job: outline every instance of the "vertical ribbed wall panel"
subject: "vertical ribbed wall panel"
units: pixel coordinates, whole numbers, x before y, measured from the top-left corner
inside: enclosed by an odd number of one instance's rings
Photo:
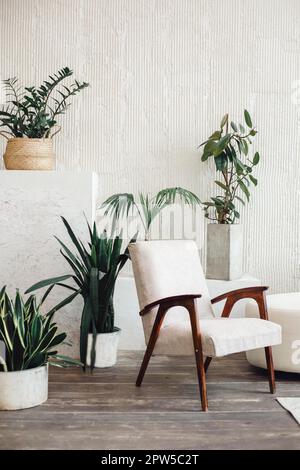
[[[100,199],[116,191],[153,191],[171,185],[180,185],[190,188],[204,200],[214,191],[212,166],[200,163],[197,145],[217,126],[222,115],[228,111],[234,119],[241,119],[244,106],[250,111],[259,131],[255,144],[263,157],[257,173],[259,186],[251,191],[251,202],[242,213],[245,235],[245,270],[259,277],[275,291],[290,291],[299,289],[300,267],[300,194],[299,190],[300,82],[300,1],[294,0],[151,0],[0,0],[0,29],[1,78],[18,75],[26,84],[37,83],[58,68],[67,65],[74,69],[78,78],[91,82],[91,88],[75,99],[67,115],[61,120],[63,129],[55,140],[59,169],[95,170],[99,173],[101,186]],[[200,220],[200,241],[204,239],[204,222]],[[292,87],[299,92],[292,100]],[[1,153],[5,144],[1,140]]]

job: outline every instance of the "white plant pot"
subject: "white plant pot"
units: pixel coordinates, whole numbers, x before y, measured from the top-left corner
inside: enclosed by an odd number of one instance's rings
[[[96,353],[95,367],[103,368],[112,366],[116,364],[117,358],[117,354],[119,339],[121,330],[119,329],[111,333],[105,333],[97,334],[96,343],[95,347]],[[92,344],[92,339],[93,335],[89,333],[88,337],[87,354],[87,365],[90,365],[91,348]]]
[[[207,257],[206,276],[208,279],[235,280],[241,277],[243,273],[243,226],[239,224],[208,224],[207,229]]]
[[[37,406],[46,401],[48,397],[48,365],[43,365],[45,366],[20,371],[4,372],[0,372],[0,410],[15,410],[29,408]]]

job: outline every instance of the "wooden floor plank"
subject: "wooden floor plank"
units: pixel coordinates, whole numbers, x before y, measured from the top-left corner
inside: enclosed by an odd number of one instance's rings
[[[153,357],[141,388],[135,388],[134,383],[142,354],[138,352],[124,352],[119,355],[118,366],[109,369],[96,370],[94,374],[84,374],[78,369],[50,369],[49,400],[42,406],[27,410],[0,413],[0,449],[177,449],[300,449],[300,428],[293,418],[276,402],[275,397],[269,393],[266,372],[250,366],[242,354],[216,360],[211,365],[207,377],[209,413],[201,413],[194,364],[191,358]],[[300,374],[277,374],[277,396],[300,396]]]

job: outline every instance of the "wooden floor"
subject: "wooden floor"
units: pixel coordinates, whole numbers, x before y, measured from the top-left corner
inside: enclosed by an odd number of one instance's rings
[[[212,362],[207,376],[208,388],[209,412],[201,413],[193,358],[152,357],[142,388],[136,388],[134,384],[142,354],[135,352],[124,352],[119,355],[118,365],[110,369],[98,370],[92,375],[83,373],[78,369],[61,370],[53,367],[50,372],[49,399],[44,405],[28,410],[0,413],[0,449],[208,449],[300,449],[300,427],[269,393],[265,373],[250,366],[243,355],[236,355]],[[277,374],[277,396],[300,396],[300,375]]]

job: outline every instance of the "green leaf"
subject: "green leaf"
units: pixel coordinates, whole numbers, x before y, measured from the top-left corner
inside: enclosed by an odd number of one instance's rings
[[[234,164],[236,169],[243,173],[244,172],[246,168],[242,161],[240,159],[236,158],[234,160]]]
[[[70,303],[71,303],[74,298],[82,291],[78,290],[60,302],[47,313],[47,317],[49,315],[51,315]]]
[[[228,187],[227,189],[226,185],[219,181],[215,180],[215,183],[225,191],[227,192],[228,191]]]
[[[224,150],[230,141],[231,137],[231,134],[226,134],[221,138],[217,144],[217,146],[215,150],[213,152],[214,155],[217,156]]]
[[[57,359],[59,362],[61,361],[66,365],[82,366],[83,365],[82,362],[64,355],[58,354],[51,354],[51,358]],[[55,365],[57,365],[56,363]]]
[[[85,300],[81,318],[80,333],[80,357],[81,361],[84,365],[84,370],[86,366],[87,352],[88,336],[90,329],[92,321],[92,314],[90,300],[89,298],[85,299]]]
[[[208,160],[208,158],[212,155],[208,153],[203,153],[201,157],[201,161],[203,162]]]
[[[63,217],[61,217],[62,220],[73,243],[77,250],[83,262],[88,270],[92,267],[91,266],[89,258],[86,254],[82,246],[73,231],[70,225],[67,220]]]
[[[209,138],[209,140],[219,140],[221,137],[221,133],[222,135],[221,131],[215,131]]]
[[[200,204],[200,201],[197,195],[190,191],[180,187],[175,187],[171,188],[167,188],[160,191],[157,194],[153,199],[154,203],[160,206],[166,204],[174,204],[177,197],[182,203],[187,204],[192,206]]]
[[[33,285],[28,289],[25,292],[25,294],[27,294],[44,287],[64,281],[72,277],[72,275],[62,275],[64,276],[60,276],[52,278],[47,279],[39,282]]]
[[[235,196],[236,199],[244,205],[245,205],[245,203],[243,199],[238,196]]]
[[[242,152],[242,154],[243,152],[246,157],[248,153],[248,145],[246,140],[240,140],[240,147]]]
[[[204,151],[203,152],[204,154],[208,154],[209,156],[213,154],[218,148],[218,144],[214,141],[213,140],[209,140],[204,147]]]
[[[232,121],[231,120],[231,125],[232,129],[236,132],[238,132],[238,129],[236,124]]]
[[[99,301],[98,280],[99,282],[98,273],[98,269],[93,267],[90,272],[90,296],[92,313],[95,320],[97,318],[99,311]]]
[[[221,155],[214,157],[215,164],[218,171],[223,171],[225,169],[227,162],[227,156],[222,153]]]
[[[63,343],[67,336],[66,333],[61,333],[57,335],[51,340],[51,341],[47,347],[47,351],[48,350],[53,347]]]
[[[248,202],[249,202],[250,195],[249,191],[247,187],[243,182],[242,180],[238,180],[239,186],[244,193],[246,197]]]
[[[256,187],[258,182],[257,180],[253,175],[249,174],[249,178]]]
[[[259,153],[257,151],[254,155],[253,160],[253,165],[257,165],[259,163],[260,157]]]
[[[245,129],[243,125],[241,124],[239,124],[239,128],[241,133],[244,134],[245,134]]]
[[[252,121],[249,113],[245,108],[244,113],[244,118],[246,123],[249,128],[252,128]]]
[[[220,126],[221,129],[225,126],[228,121],[228,113],[226,113],[223,117],[221,121]]]

